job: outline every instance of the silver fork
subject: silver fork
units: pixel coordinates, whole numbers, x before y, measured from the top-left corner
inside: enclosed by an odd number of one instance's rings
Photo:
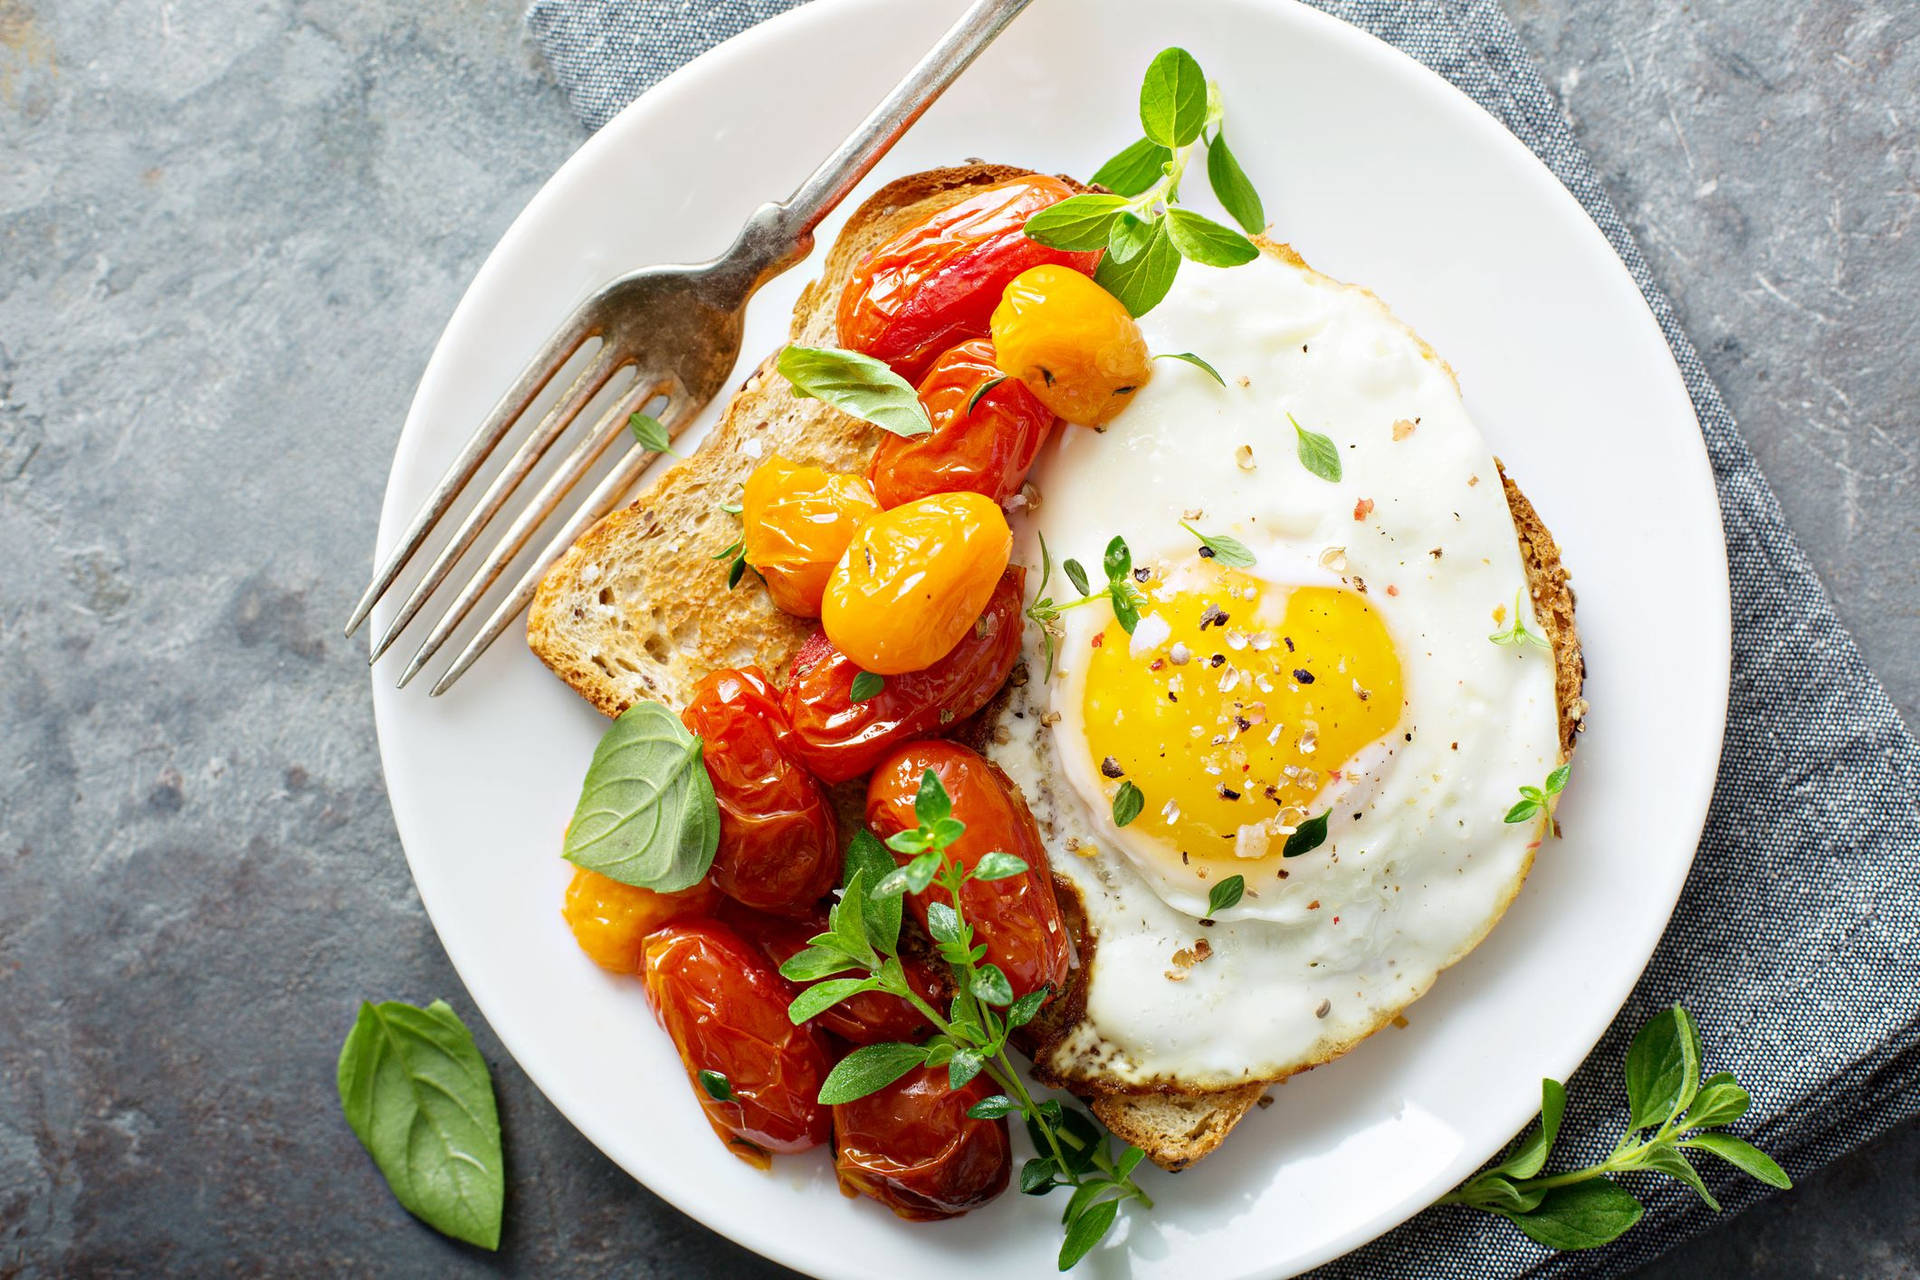
[[[720,390],[739,356],[745,306],[760,286],[803,259],[812,250],[814,230],[914,122],[1031,0],[977,0],[863,122],[787,200],[760,206],[725,253],[704,264],[647,268],[618,278],[579,306],[540,350],[482,423],[412,521],[354,609],[344,629],[350,637],[395,584],[510,430],[566,364],[596,337],[602,344],[465,515],[373,646],[369,664],[377,661],[400,637],[575,419],[627,367],[636,376],[510,522],[414,654],[397,682],[403,688],[429,663],[565,498],[624,432],[631,415],[665,400],[655,415],[674,438]],[[546,569],[596,521],[613,509],[658,454],[636,444],[551,538],[536,560],[430,690],[435,697],[449,689],[529,604]]]

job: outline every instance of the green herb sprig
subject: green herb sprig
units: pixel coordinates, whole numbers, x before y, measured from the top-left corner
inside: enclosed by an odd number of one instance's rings
[[[1238,266],[1260,256],[1249,236],[1266,226],[1261,199],[1226,143],[1220,94],[1190,53],[1174,46],[1156,54],[1143,77],[1138,112],[1144,136],[1107,161],[1093,176],[1093,182],[1112,191],[1073,196],[1031,216],[1025,225],[1026,235],[1040,243],[1068,251],[1105,250],[1094,277],[1138,318],[1167,296],[1183,258],[1218,267]],[[1207,177],[1216,197],[1247,235],[1178,205],[1180,186],[1189,165],[1201,149],[1205,151]]]
[[[1535,1242],[1556,1250],[1590,1249],[1612,1242],[1635,1224],[1644,1212],[1639,1200],[1617,1180],[1618,1175],[1661,1174],[1683,1182],[1717,1213],[1720,1209],[1687,1153],[1705,1152],[1768,1185],[1786,1190],[1792,1181],[1772,1158],[1742,1139],[1718,1131],[1744,1116],[1751,1098],[1729,1072],[1702,1077],[1702,1045],[1696,1026],[1682,1007],[1676,1005],[1655,1015],[1634,1037],[1624,1065],[1624,1080],[1630,1112],[1627,1131],[1604,1160],[1584,1168],[1548,1175],[1543,1173],[1568,1102],[1563,1084],[1544,1078],[1539,1121],[1498,1161],[1438,1201],[1504,1216]]]
[[[1041,1195],[1061,1186],[1072,1190],[1063,1214],[1064,1237],[1058,1259],[1060,1270],[1069,1270],[1110,1231],[1125,1200],[1150,1208],[1153,1202],[1132,1178],[1144,1152],[1114,1145],[1091,1117],[1054,1099],[1036,1100],[1006,1053],[1010,1034],[1034,1018],[1049,993],[1045,987],[1015,999],[1007,974],[989,961],[965,914],[962,891],[968,882],[1004,879],[1029,870],[1022,858],[992,851],[968,869],[948,852],[966,826],[952,815],[951,798],[931,769],[924,774],[915,798],[916,827],[891,836],[886,845],[909,860],[900,866],[871,833],[860,831],[848,849],[846,882],[825,930],[780,968],[791,981],[813,983],[790,1004],[789,1015],[796,1026],[860,992],[881,991],[909,1001],[937,1032],[922,1044],[892,1042],[861,1047],[842,1059],[823,1082],[818,1099],[827,1105],[849,1102],[885,1087],[917,1067],[947,1067],[949,1086],[958,1090],[984,1072],[1000,1090],[974,1104],[967,1114],[983,1120],[1019,1114],[1039,1154],[1025,1162],[1018,1177],[1023,1194]],[[903,894],[924,892],[932,885],[946,897],[927,906],[927,930],[954,979],[955,994],[947,1011],[936,1010],[908,983],[897,951]]]
[[[1036,591],[1036,599],[1025,608],[1025,616],[1040,628],[1046,657],[1046,678],[1051,678],[1060,631],[1057,619],[1064,611],[1103,600],[1111,604],[1116,619],[1128,636],[1134,632],[1148,599],[1135,582],[1130,550],[1122,536],[1114,536],[1103,554],[1102,565],[1107,581],[1099,592],[1092,591],[1090,579],[1084,567],[1077,560],[1069,559],[1062,563],[1062,569],[1072,586],[1080,593],[1079,598],[1057,603],[1047,592],[1053,565],[1050,551],[1041,537],[1042,577]]]
[[[1560,765],[1547,776],[1543,787],[1521,786],[1519,790],[1522,798],[1511,807],[1504,816],[1504,823],[1515,824],[1527,821],[1543,811],[1551,811],[1553,799],[1563,791],[1570,775],[1571,762]]]
[[[1512,625],[1506,629],[1492,633],[1487,637],[1495,644],[1514,647],[1530,645],[1546,649],[1551,647],[1548,640],[1530,630],[1525,624],[1525,613],[1521,607],[1522,592],[1517,589],[1514,602]]]

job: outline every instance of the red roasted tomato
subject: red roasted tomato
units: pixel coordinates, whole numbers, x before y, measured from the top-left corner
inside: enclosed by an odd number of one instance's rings
[[[981,1073],[960,1090],[949,1089],[947,1069],[921,1067],[873,1094],[833,1108],[836,1171],[844,1188],[873,1197],[907,1220],[930,1220],[954,1217],[986,1204],[1007,1188],[1010,1179],[1011,1157],[1006,1121],[968,1118],[966,1110],[992,1093],[991,1080]]]
[[[865,992],[842,1002],[814,1018],[813,1023],[855,1044],[923,1040],[933,1032],[918,1010],[901,998],[881,992]],[[798,920],[771,916],[735,907],[722,910],[725,921],[758,946],[776,968],[808,945],[808,940],[827,929],[826,912]],[[945,986],[922,961],[903,956],[903,968],[918,994],[936,1009],[944,1008],[948,1000]]]
[[[887,677],[881,691],[863,702],[852,702],[852,683],[861,670],[817,630],[797,654],[781,700],[793,730],[791,752],[814,776],[829,782],[847,781],[867,773],[888,752],[904,742],[934,734],[984,707],[1004,683],[1020,654],[1024,567],[1007,568],[979,617],[950,652],[923,670]]]
[[[937,359],[919,386],[919,399],[933,423],[932,433],[910,438],[885,433],[870,465],[869,478],[882,507],[891,508],[931,494],[972,491],[999,503],[1018,492],[1054,422],[1054,416],[1020,380],[1005,376],[997,366],[993,343],[978,338],[948,350]]]
[[[802,1151],[827,1140],[829,1115],[816,1099],[830,1064],[820,1033],[791,1023],[786,1012],[795,991],[746,940],[717,920],[703,919],[670,925],[647,939],[644,961],[647,997],[683,1059],[691,1085],[713,1129],[737,1156],[763,1169],[770,1166],[770,1154]],[[702,1070],[723,1075],[733,1100],[716,1100],[699,1078]]]
[[[741,903],[763,910],[792,914],[807,912],[837,883],[841,862],[835,820],[822,791],[791,754],[792,733],[777,694],[757,667],[716,670],[698,683],[681,718],[688,729],[703,740],[705,762],[718,802],[722,834],[709,877],[718,889]]]
[[[965,339],[985,336],[1005,285],[1035,265],[1060,264],[1091,275],[1100,251],[1069,252],[1050,248],[1024,236],[1027,217],[1074,194],[1072,187],[1056,178],[1032,174],[989,186],[935,214],[871,252],[857,264],[841,296],[836,317],[840,345],[882,359],[908,380],[917,380],[938,353]]]
[[[919,825],[913,806],[924,772],[932,770],[950,795],[953,817],[965,823],[965,832],[947,851],[969,869],[990,851],[1005,851],[1024,860],[1030,869],[1025,874],[994,881],[969,881],[962,890],[961,906],[979,941],[987,946],[987,959],[1005,971],[1016,998],[1046,985],[1059,992],[1070,966],[1070,943],[1052,884],[1045,850],[1026,802],[1005,775],[976,752],[950,741],[908,743],[879,764],[869,782],[865,821],[880,840]],[[935,885],[909,898],[909,904],[924,927],[929,902],[947,900],[946,891]]]

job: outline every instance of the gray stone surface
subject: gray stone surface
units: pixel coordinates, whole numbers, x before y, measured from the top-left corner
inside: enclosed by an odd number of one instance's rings
[[[511,0],[0,0],[0,1275],[247,1272],[772,1274],[633,1184],[574,1133],[478,1028],[501,1094],[512,1182],[503,1255],[496,1261],[420,1230],[388,1199],[334,1106],[332,1060],[359,998],[448,999],[477,1022],[415,899],[385,806],[359,645],[336,633],[365,566],[393,436],[436,332],[496,236],[581,136],[522,40]],[[1920,261],[1914,118],[1920,115],[1920,14],[1905,0],[1782,8],[1766,0],[1687,8],[1651,1],[1512,0],[1514,10],[1714,369],[1847,619],[1910,721],[1919,707],[1913,412]],[[1654,1276],[1909,1275],[1920,1249],[1920,1132],[1910,1125],[1673,1255]]]

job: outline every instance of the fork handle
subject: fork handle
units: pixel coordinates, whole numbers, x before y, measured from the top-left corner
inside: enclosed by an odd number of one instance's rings
[[[946,89],[1032,0],[977,0],[833,153],[784,201],[766,204],[756,211],[721,262],[740,271],[741,302],[767,280],[802,260],[812,250],[815,229]]]

